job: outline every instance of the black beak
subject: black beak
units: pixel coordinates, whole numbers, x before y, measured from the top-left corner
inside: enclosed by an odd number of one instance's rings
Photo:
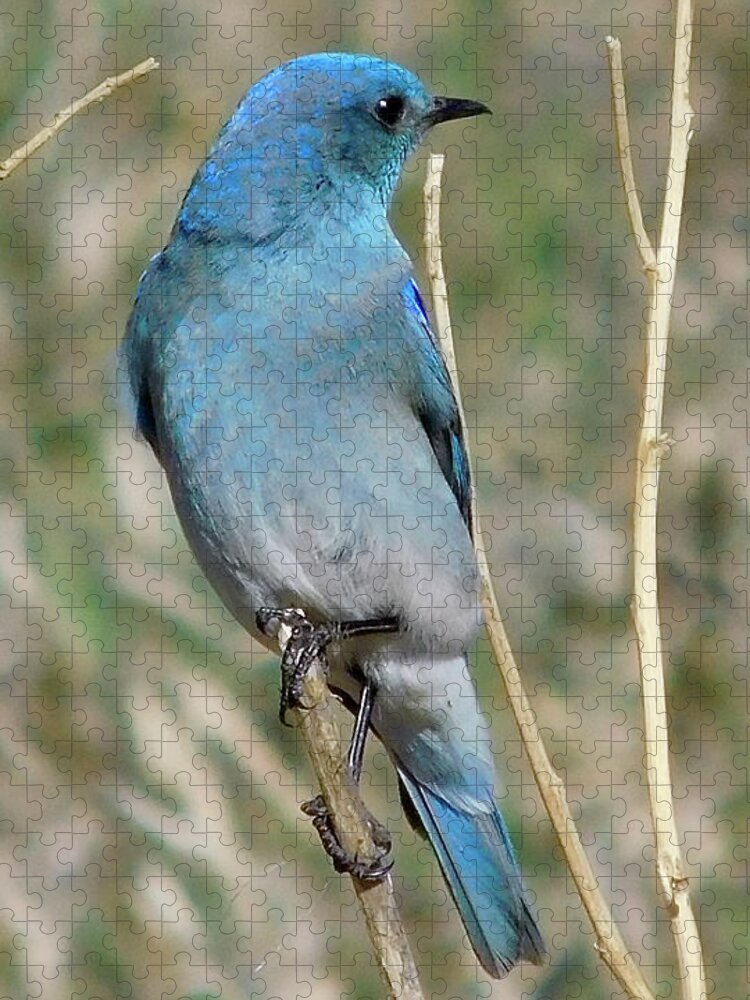
[[[484,104],[478,101],[445,97],[434,97],[432,107],[422,119],[428,128],[444,122],[486,114],[492,114],[491,110]]]

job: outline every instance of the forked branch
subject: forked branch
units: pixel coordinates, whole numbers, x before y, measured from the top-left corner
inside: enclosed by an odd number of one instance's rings
[[[601,957],[632,1000],[655,1000],[631,953],[626,946],[599,889],[568,806],[565,785],[550,763],[504,628],[496,599],[474,492],[472,496],[472,519],[475,526],[475,547],[482,587],[482,598],[490,640],[534,775],[537,786],[596,937],[596,947]],[[464,431],[466,426],[452,340],[447,290],[442,266],[439,216],[440,194],[444,156],[435,154],[430,157],[425,186],[427,256],[438,338],[444,350]],[[464,433],[467,448],[469,437]]]
[[[606,38],[611,72],[616,137],[630,223],[637,238],[647,289],[646,332],[646,367],[636,470],[633,538],[634,556],[634,592],[633,615],[638,642],[644,722],[645,764],[651,814],[657,849],[657,868],[670,919],[684,1000],[702,1000],[707,994],[701,942],[688,891],[688,877],[682,855],[676,822],[669,757],[669,720],[666,705],[658,591],[657,519],[660,466],[672,443],[662,429],[670,321],[677,266],[679,241],[693,111],[690,104],[689,83],[692,18],[691,0],[678,0],[675,30],[669,160],[660,231],[656,248],[652,247],[645,230],[633,169],[620,41]]]

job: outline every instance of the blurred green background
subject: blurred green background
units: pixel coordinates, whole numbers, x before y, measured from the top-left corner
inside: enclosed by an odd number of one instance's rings
[[[18,1],[0,13],[0,157],[105,77],[155,55],[162,69],[79,118],[0,188],[1,483],[2,527],[0,699],[0,997],[4,998],[376,998],[382,994],[349,882],[333,874],[298,806],[314,791],[296,733],[277,724],[278,667],[225,613],[186,549],[159,466],[132,434],[132,410],[116,354],[140,271],[165,241],[187,183],[246,87],[282,60],[322,49],[372,52],[407,64],[439,92],[485,100],[495,117],[438,131],[433,141],[448,154],[444,216],[445,255],[484,526],[490,531],[498,595],[553,764],[566,780],[574,814],[615,919],[660,999],[680,996],[666,914],[658,900],[644,780],[637,661],[630,615],[633,469],[643,362],[643,281],[614,162],[609,83],[603,40],[610,33],[623,39],[637,175],[651,233],[663,193],[668,127],[671,3],[425,0],[172,3]],[[675,797],[714,997],[748,996],[748,325],[748,13],[740,0],[698,4],[692,95],[699,118],[689,167],[665,415],[675,446],[664,470],[659,531]],[[396,879],[426,992],[435,997],[613,998],[623,996],[596,957],[590,930],[544,814],[494,667],[483,644],[476,653],[477,675],[495,737],[504,805],[552,954],[548,967],[522,969],[494,985],[477,968],[430,852],[402,819],[393,773],[373,741],[364,782],[366,799],[396,836]],[[422,267],[424,150],[409,166],[394,207],[394,226]]]

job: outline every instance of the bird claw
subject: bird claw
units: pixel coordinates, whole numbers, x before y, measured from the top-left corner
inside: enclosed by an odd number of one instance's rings
[[[282,724],[287,725],[286,716],[289,709],[306,708],[302,696],[302,685],[306,674],[316,659],[322,659],[327,668],[324,655],[327,647],[335,637],[336,631],[330,624],[316,625],[309,621],[302,612],[292,609],[263,609],[256,613],[256,622],[259,630],[269,636],[276,637],[283,624],[292,630],[281,659],[281,687],[279,717]]]
[[[361,635],[395,632],[399,626],[399,621],[395,618],[315,624],[309,621],[303,612],[293,609],[280,609],[262,608],[256,614],[256,623],[261,633],[276,638],[282,625],[286,625],[292,632],[282,655],[281,666],[282,678],[279,717],[282,724],[287,725],[286,716],[290,709],[305,707],[302,697],[302,685],[306,674],[315,659],[321,659],[327,668],[325,653],[328,646],[335,640],[352,638]]]
[[[380,852],[381,856],[369,862],[360,861],[342,847],[335,832],[330,814],[322,797],[320,795],[302,805],[302,811],[311,818],[325,850],[332,860],[334,869],[339,873],[348,874],[362,882],[373,884],[381,881],[388,876],[393,866],[393,860],[384,862],[384,858],[391,848],[391,838],[387,829],[372,816],[368,816],[373,841]]]

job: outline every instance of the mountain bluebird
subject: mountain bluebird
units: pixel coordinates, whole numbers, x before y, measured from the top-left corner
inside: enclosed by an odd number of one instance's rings
[[[390,753],[409,815],[428,834],[479,961],[490,975],[502,978],[519,960],[540,961],[545,949],[526,897],[506,826],[494,798],[495,773],[487,733],[467,667],[467,650],[482,628],[471,533],[469,469],[451,384],[407,256],[387,222],[388,207],[405,160],[435,124],[488,111],[479,102],[431,96],[413,74],[390,62],[359,55],[319,53],[277,67],[249,90],[193,180],[164,251],[154,257],[140,282],[125,344],[140,431],[166,471],[177,513],[200,565],[229,610],[255,637],[269,643],[256,618],[263,609],[301,608],[311,623],[354,623],[331,656],[331,686],[359,717],[350,764],[358,777],[365,735],[370,724]]]

